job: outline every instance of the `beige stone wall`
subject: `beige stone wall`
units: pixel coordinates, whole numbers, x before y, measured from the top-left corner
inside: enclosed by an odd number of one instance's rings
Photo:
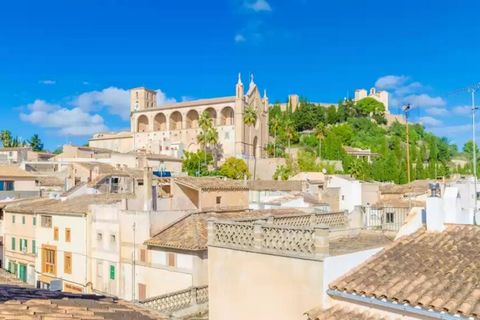
[[[14,181],[14,190],[17,191],[36,191],[40,189],[37,187],[34,179],[22,179],[16,178]],[[5,180],[10,180],[7,178],[5,178]],[[0,178],[0,180],[3,180],[3,178]]]
[[[305,312],[319,305],[323,298],[323,262],[304,259],[291,258],[215,247],[209,247],[209,319],[214,320],[222,320],[226,319],[237,320],[273,319],[278,320],[304,319]]]
[[[133,136],[127,137],[113,137],[109,136],[104,138],[100,137],[93,139],[89,140],[89,146],[91,147],[102,148],[124,153],[130,152],[134,150],[133,146],[134,142]]]
[[[243,191],[202,191],[201,194],[200,204],[202,210],[218,209],[222,209],[231,208],[236,210],[239,209],[248,209],[249,202],[248,197],[248,190]],[[217,197],[221,197],[219,198],[220,203],[217,203]]]
[[[376,203],[380,200],[380,194],[379,185],[375,183],[362,183],[362,205],[364,206],[368,206],[372,205]]]

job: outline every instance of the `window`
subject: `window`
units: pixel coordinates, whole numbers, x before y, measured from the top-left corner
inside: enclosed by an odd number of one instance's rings
[[[59,231],[58,227],[54,227],[54,233],[53,237],[55,241],[58,241],[59,239]]]
[[[216,199],[216,204],[221,204],[221,196],[217,196]]]
[[[22,216],[22,224],[25,224],[26,220],[26,217],[24,216]]]
[[[71,230],[70,228],[66,228],[65,231],[65,241],[67,242],[71,242]]]
[[[11,250],[14,250],[12,251],[16,250],[16,241],[15,237],[12,237],[11,240]]]
[[[176,267],[176,257],[175,253],[167,253],[167,263],[169,267]]]
[[[386,215],[386,223],[394,223],[394,212],[387,212]]]
[[[36,226],[36,217],[33,217],[33,225]]]
[[[0,180],[0,191],[10,191],[14,190],[14,182],[12,181],[6,181]]]
[[[16,215],[12,215],[12,223],[15,224],[16,217],[14,216]]]
[[[52,226],[52,217],[50,216],[41,216],[41,226],[47,228],[51,228]]]
[[[35,254],[37,253],[36,246],[36,240],[32,240],[32,253]]]
[[[72,272],[72,254],[69,252],[64,252],[64,273],[69,274],[73,273]]]
[[[115,267],[114,265],[110,265],[110,280],[115,280]]]
[[[53,274],[56,274],[56,250],[51,248],[52,247],[42,247],[42,272]]]
[[[97,233],[97,241],[101,241],[103,238],[102,233]]]
[[[19,247],[20,251],[25,252],[27,251],[28,243],[26,239],[19,239]]]

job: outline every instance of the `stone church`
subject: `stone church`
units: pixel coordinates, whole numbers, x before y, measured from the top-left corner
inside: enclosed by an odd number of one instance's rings
[[[219,136],[219,144],[223,152],[224,157],[234,156],[240,158],[257,157],[262,159],[265,155],[264,149],[268,142],[268,99],[265,92],[262,98],[252,75],[246,94],[239,74],[234,96],[230,96],[196,100],[158,106],[156,100],[156,91],[142,87],[130,89],[130,106],[131,110],[130,123],[130,132],[106,133],[95,134],[88,142],[91,147],[104,148],[124,153],[141,150],[153,154],[160,154],[177,157],[181,157],[185,151],[198,151],[201,147],[197,140],[197,136],[200,131],[199,124],[199,118],[202,112],[207,111],[212,119]],[[244,121],[244,110],[250,105],[257,111],[257,121],[255,126],[245,126]]]

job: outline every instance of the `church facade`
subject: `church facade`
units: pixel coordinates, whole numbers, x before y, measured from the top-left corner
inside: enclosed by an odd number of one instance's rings
[[[142,87],[130,89],[130,106],[131,110],[130,123],[130,132],[108,133],[98,133],[89,140],[89,146],[103,148],[123,153],[128,152],[143,151],[153,154],[161,154],[170,156],[181,157],[185,151],[198,151],[201,147],[196,138],[200,132],[199,123],[200,116],[204,111],[208,112],[218,132],[219,144],[223,157],[235,156],[240,158],[257,157],[265,157],[265,148],[268,142],[268,99],[265,93],[262,98],[252,75],[246,94],[239,74],[238,82],[235,87],[235,96],[230,96],[182,102],[168,105],[158,106],[156,100],[156,91]],[[244,122],[244,112],[247,107],[253,107],[257,114],[257,123],[253,126],[247,126]]]

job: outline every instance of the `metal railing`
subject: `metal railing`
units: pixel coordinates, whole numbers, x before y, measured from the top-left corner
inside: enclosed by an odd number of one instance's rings
[[[376,229],[388,231],[399,231],[404,224],[407,216],[411,209],[407,207],[382,207],[378,208],[368,207],[364,207],[362,211],[364,227],[368,229]]]

